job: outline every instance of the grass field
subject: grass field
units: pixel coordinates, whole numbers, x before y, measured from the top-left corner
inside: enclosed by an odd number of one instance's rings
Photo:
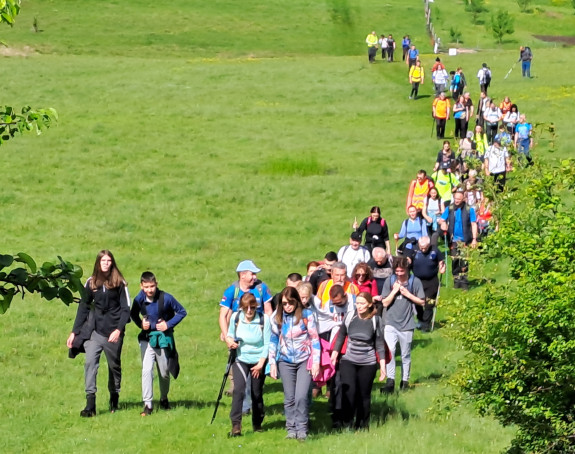
[[[27,57],[3,58],[3,105],[53,106],[60,114],[59,126],[38,137],[25,136],[3,147],[2,253],[28,252],[41,262],[59,255],[78,264],[89,274],[99,249],[112,249],[135,297],[140,273],[149,268],[159,276],[160,287],[175,295],[191,314],[176,332],[182,363],[182,375],[172,386],[173,411],[141,419],[140,365],[135,326],[128,325],[124,347],[123,411],[110,415],[106,413],[105,368],[100,375],[99,417],[84,421],[77,416],[84,404],[82,359],[68,360],[65,346],[76,308],[32,298],[16,302],[2,318],[4,339],[0,353],[2,377],[0,452],[136,452],[163,448],[175,452],[271,451],[284,452],[303,448],[284,439],[281,383],[267,381],[265,433],[252,435],[248,421],[242,440],[228,440],[230,398],[224,398],[215,424],[209,425],[227,354],[218,337],[217,318],[220,293],[236,278],[233,271],[240,260],[251,257],[262,270],[261,278],[278,292],[288,272],[304,272],[306,263],[347,243],[354,216],[364,217],[372,205],[380,205],[393,232],[401,226],[408,184],[419,168],[431,169],[439,146],[430,135],[431,84],[423,85],[421,100],[408,102],[407,70],[402,63],[368,65],[363,39],[370,30],[394,34],[398,41],[407,32],[420,44],[426,69],[434,62],[426,37],[422,2],[412,1],[374,7],[367,1],[286,2],[175,1],[168,4],[135,0],[114,2],[27,1],[16,26],[1,35],[11,49],[36,49]],[[435,398],[451,392],[446,382],[461,355],[442,334],[449,327],[443,326],[428,336],[416,335],[411,392],[387,399],[375,391],[372,430],[368,433],[329,434],[325,401],[314,402],[312,436],[304,446],[305,451],[373,452],[383,448],[394,452],[499,453],[510,441],[514,432],[487,418],[480,418],[465,406],[438,413]],[[485,37],[482,53],[442,57],[449,68],[464,66],[474,101],[479,93],[474,76],[483,61],[488,61],[494,73],[492,92],[495,97],[510,96],[534,123],[555,122],[557,133],[553,154],[547,151],[550,139],[540,132],[535,155],[545,159],[570,155],[569,146],[575,139],[570,117],[573,104],[573,50],[529,42],[535,53],[531,80],[522,80],[517,66],[508,79],[502,79],[517,58],[518,43],[507,43],[501,50]],[[562,20],[537,15],[534,28],[518,30],[516,38],[550,28],[570,30],[569,6],[561,6]],[[36,16],[42,33],[29,30]],[[440,316],[443,321],[449,297],[448,290]]]

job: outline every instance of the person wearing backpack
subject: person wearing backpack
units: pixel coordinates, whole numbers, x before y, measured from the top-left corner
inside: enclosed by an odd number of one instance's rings
[[[291,439],[306,440],[309,424],[309,392],[312,378],[318,377],[320,372],[320,358],[321,350],[315,314],[309,309],[304,308],[297,290],[288,286],[282,292],[281,304],[271,318],[271,336],[269,350],[270,376],[274,379],[278,379],[278,371],[281,376],[284,393],[284,411],[286,420],[287,438]]]
[[[425,304],[425,294],[421,280],[409,273],[410,264],[406,257],[397,257],[394,261],[394,273],[384,284],[381,296],[382,300],[385,326],[384,331],[384,337],[390,352],[391,359],[386,367],[387,380],[381,392],[388,393],[393,393],[395,389],[396,366],[395,361],[395,352],[398,342],[401,350],[402,373],[400,389],[406,390],[409,385],[411,362],[411,346],[415,327],[413,305],[416,304],[421,306]]]
[[[403,221],[400,232],[393,235],[396,242],[400,239],[405,238],[404,242],[402,244],[398,249],[398,253],[402,253],[404,249],[411,249],[414,243],[422,237],[427,235],[427,226],[425,221],[418,213],[417,209],[413,205],[408,208],[408,218]]]
[[[235,378],[230,418],[232,424],[231,437],[241,436],[242,424],[242,406],[247,390],[247,381],[251,384],[250,389],[252,405],[252,426],[254,432],[261,432],[264,415],[263,389],[265,380],[265,369],[268,359],[271,334],[271,323],[268,315],[257,313],[258,304],[254,295],[250,293],[244,293],[240,300],[239,310],[233,314],[226,338],[226,343],[229,349],[236,351],[236,358],[232,365],[233,373]]]
[[[520,50],[519,62],[520,60],[522,64],[522,76],[524,77],[531,78],[530,71],[531,63],[533,56],[530,47],[522,46],[521,45]]]
[[[342,399],[341,428],[369,429],[371,402],[371,393],[375,376],[379,367],[379,381],[383,381],[386,376],[385,364],[386,352],[386,345],[383,336],[383,324],[381,319],[377,314],[371,294],[367,292],[361,292],[356,298],[356,310],[347,314],[338,333],[331,356],[331,360],[334,367],[339,359],[339,367],[343,392]]]
[[[425,303],[423,306],[417,305],[415,307],[417,313],[418,327],[421,331],[426,332],[430,331],[434,305],[438,294],[440,281],[438,277],[439,273],[444,274],[446,269],[444,254],[435,246],[432,245],[429,237],[425,236],[419,239],[417,247],[412,250],[410,257],[413,275],[420,279],[423,286],[425,297]]]
[[[491,72],[486,63],[482,63],[482,69],[481,67],[477,74],[477,77],[479,81],[480,87],[480,91],[486,94],[490,85],[492,75]]]
[[[170,374],[177,378],[179,371],[178,357],[174,339],[174,328],[186,317],[187,313],[183,306],[171,295],[158,289],[156,276],[150,271],[142,273],[140,281],[140,291],[134,299],[131,309],[131,318],[137,326],[141,329],[138,338],[142,359],[142,392],[144,407],[141,416],[148,416],[152,414],[153,408],[153,391],[154,363],[158,369],[160,392],[160,408],[167,410],[171,409],[168,398],[170,386]]]
[[[418,171],[415,179],[411,181],[406,202],[406,214],[411,205],[415,206],[418,212],[422,212],[425,199],[429,191],[434,185],[433,180],[427,176],[427,172],[423,169]],[[387,250],[391,253],[390,249]]]
[[[454,288],[468,289],[468,281],[467,276],[468,268],[468,264],[464,257],[464,253],[465,247],[476,247],[478,235],[477,220],[475,209],[472,207],[468,207],[464,201],[465,194],[463,188],[457,190],[453,197],[453,203],[448,206],[444,211],[441,217],[441,228],[448,236],[450,254],[452,258],[452,272],[454,280]]]
[[[389,237],[388,226],[385,219],[381,217],[381,211],[379,206],[373,206],[370,210],[370,216],[365,218],[359,225],[354,221],[353,227],[361,236],[365,231],[365,240],[364,244],[370,253],[375,247],[382,247],[391,252]]]
[[[111,251],[102,249],[97,255],[92,275],[85,283],[85,291],[79,304],[73,328],[66,343],[70,350],[69,355],[72,359],[80,352],[85,352],[85,366],[84,370],[85,380],[86,406],[80,413],[80,417],[92,417],[96,415],[96,394],[97,390],[96,381],[100,363],[101,353],[105,354],[108,365],[108,389],[110,394],[109,407],[111,413],[117,411],[122,378],[121,355],[124,337],[125,325],[130,321],[130,298],[128,292],[127,285]]]
[[[244,293],[252,293],[255,297],[258,304],[258,313],[270,315],[272,314],[271,300],[273,296],[268,286],[256,277],[261,270],[250,260],[244,260],[237,265],[236,272],[239,279],[232,283],[224,292],[220,304],[220,310],[218,322],[220,329],[220,340],[224,343],[227,334],[232,313],[238,311],[240,299]],[[230,384],[230,389],[226,391],[227,395],[233,395],[233,372],[229,374]],[[249,398],[249,394],[246,394],[244,405],[244,412],[249,411],[250,407]]]

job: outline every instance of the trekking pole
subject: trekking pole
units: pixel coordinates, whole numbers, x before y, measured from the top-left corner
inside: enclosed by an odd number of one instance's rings
[[[219,393],[217,399],[213,415],[210,424],[214,422],[216,416],[220,401],[222,397],[224,390],[230,371],[232,365],[236,357],[236,353],[237,353],[235,349],[230,349],[229,352],[228,362],[227,363]]]
[[[449,258],[447,258],[446,261],[445,283],[445,287],[448,288],[448,284],[449,266]],[[446,254],[450,253],[449,252],[449,250],[447,238],[447,232],[445,232],[444,235],[445,242]]]
[[[436,317],[437,308],[439,300],[440,294],[441,282],[439,282],[437,294],[435,301],[435,304],[433,309],[433,313],[432,317],[431,324],[430,332],[433,332],[434,328],[435,321]]]
[[[505,79],[507,79],[510,74],[516,65],[517,63],[517,61],[516,61],[511,68],[507,73],[504,78]]]

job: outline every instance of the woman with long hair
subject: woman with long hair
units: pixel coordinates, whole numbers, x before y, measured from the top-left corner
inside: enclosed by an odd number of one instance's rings
[[[130,299],[127,288],[127,284],[122,274],[118,268],[113,254],[108,250],[101,250],[97,256],[92,274],[85,284],[85,291],[79,304],[73,329],[67,340],[67,346],[73,351],[85,351],[85,386],[87,405],[80,413],[80,417],[91,417],[96,415],[96,382],[101,353],[104,352],[108,365],[108,387],[110,395],[109,406],[112,413],[118,409],[118,405],[121,382],[121,355],[125,326],[130,318]]]
[[[383,381],[386,376],[385,358],[386,354],[386,346],[383,334],[383,324],[381,319],[377,314],[371,294],[367,292],[361,292],[356,299],[356,310],[347,314],[338,333],[331,359],[334,366],[338,360],[340,353],[343,353],[340,360],[340,372],[343,391],[343,398],[341,415],[342,419],[341,424],[343,428],[352,426],[356,429],[364,429],[369,428],[372,386],[378,367],[380,368],[379,381]],[[347,345],[344,353],[341,351],[347,336]]]
[[[281,291],[281,301],[272,317],[271,324],[271,338],[269,351],[270,375],[273,379],[277,379],[279,370],[281,376],[284,393],[284,409],[286,420],[287,438],[303,440],[307,438],[309,415],[309,400],[308,395],[312,378],[318,377],[320,370],[320,343],[315,315],[310,309],[304,308],[296,288],[286,287]]]
[[[230,436],[234,437],[241,436],[242,420],[242,406],[246,392],[247,382],[251,383],[252,419],[252,425],[254,432],[261,432],[264,414],[263,390],[265,379],[265,367],[268,358],[271,333],[270,320],[268,315],[257,313],[258,303],[253,293],[244,293],[241,298],[238,311],[232,315],[225,340],[229,349],[236,350],[236,359],[232,366],[234,379],[234,385],[230,418],[232,425]]]
[[[360,292],[366,292],[370,293],[373,297],[377,297],[379,294],[377,287],[377,283],[373,276],[373,272],[372,271],[368,264],[364,262],[359,262],[354,268],[352,274],[352,281],[358,288]]]
[[[439,235],[438,219],[440,218],[444,208],[440,195],[435,187],[429,190],[428,195],[425,201],[424,207],[422,212],[422,216],[427,222],[428,235],[430,238],[432,246],[437,246]]]

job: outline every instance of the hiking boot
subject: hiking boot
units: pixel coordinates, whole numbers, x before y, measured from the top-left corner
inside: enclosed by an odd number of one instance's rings
[[[407,381],[403,381],[403,379],[400,383],[400,390],[405,391],[409,389],[409,382]]]
[[[94,394],[87,394],[86,399],[87,400],[86,407],[80,412],[80,416],[86,418],[96,416],[96,395]]]
[[[231,432],[229,433],[229,437],[238,437],[242,436],[241,429],[241,424],[233,424]]]
[[[262,428],[261,424],[257,425],[253,425],[253,431],[259,433],[263,432],[263,428]]]
[[[118,409],[119,398],[119,394],[117,393],[111,393],[110,396],[109,405],[110,411],[111,413],[115,413]]]
[[[395,386],[395,380],[393,379],[388,378],[384,386],[380,389],[380,393],[383,394],[390,394],[394,392]]]
[[[143,416],[150,416],[152,414],[153,410],[152,408],[145,405],[143,410],[140,415]]]
[[[161,398],[159,404],[161,409],[166,410],[170,410],[171,408],[169,401],[167,398],[163,398],[162,400]]]

